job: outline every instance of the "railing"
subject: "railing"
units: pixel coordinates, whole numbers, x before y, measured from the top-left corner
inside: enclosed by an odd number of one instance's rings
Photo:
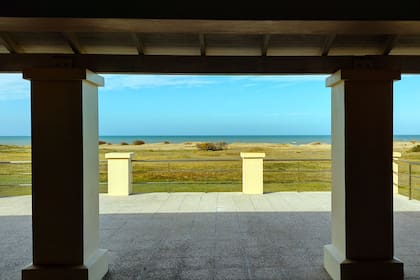
[[[242,163],[241,158],[218,159],[179,159],[157,160],[132,160],[133,193],[150,192],[198,191],[203,192],[226,191],[242,191]],[[285,191],[291,191],[330,190],[331,172],[330,168],[331,164],[331,159],[269,159],[264,159],[264,192]],[[20,162],[1,162],[0,181],[0,196],[4,195],[5,191],[12,194],[30,194],[31,180],[31,161]],[[99,161],[99,184],[100,192],[107,193],[107,160]]]
[[[271,159],[269,158],[264,160],[264,192],[285,191],[331,191],[331,159]]]
[[[200,191],[206,192],[219,191],[241,191],[242,169],[240,158],[231,158],[229,159],[183,159],[161,160],[132,160],[133,168],[133,193],[149,192]],[[331,189],[331,159],[284,159],[266,158],[264,162],[264,192],[285,191],[327,191]],[[31,161],[0,161],[0,196],[31,194]],[[420,199],[420,162],[404,160],[395,161],[398,165],[398,171],[394,172],[397,177],[398,192],[410,199]],[[99,184],[100,192],[107,193],[107,161],[102,159],[99,163]]]
[[[223,191],[241,191],[241,163],[240,159],[230,158],[228,159],[183,159],[161,160],[132,160],[133,168],[132,177],[133,175],[133,192],[149,192],[162,191],[166,192],[183,191],[198,191],[202,192]]]
[[[398,160],[399,165],[398,170],[398,185],[399,193],[408,196],[409,200],[414,199],[420,200],[420,162],[404,160]]]

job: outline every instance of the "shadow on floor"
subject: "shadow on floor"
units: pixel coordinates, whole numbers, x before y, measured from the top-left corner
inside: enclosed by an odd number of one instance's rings
[[[322,267],[323,255],[323,245],[330,243],[330,212],[215,212],[213,213],[163,213],[141,214],[113,214],[101,215],[101,247],[109,250],[110,269],[104,279],[259,279],[331,279]],[[0,279],[20,279],[20,269],[31,262],[31,216],[0,216]],[[416,235],[420,230],[420,212],[397,212],[395,216],[395,255],[404,261],[406,279],[420,279],[420,242]]]

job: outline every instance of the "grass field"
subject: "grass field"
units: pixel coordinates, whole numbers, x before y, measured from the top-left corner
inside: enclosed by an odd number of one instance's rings
[[[133,162],[133,189],[135,193],[150,192],[183,192],[198,191],[203,192],[240,191],[242,174],[240,152],[266,152],[266,158],[264,165],[264,192],[291,191],[330,191],[331,171],[331,161],[317,161],[317,159],[330,159],[330,145],[318,144],[293,146],[282,144],[230,144],[226,150],[218,151],[204,151],[196,149],[194,143],[185,143],[183,144],[148,144],[139,146],[133,145],[99,145],[100,173],[100,192],[107,192],[105,153],[114,152],[134,152],[134,160],[141,160],[141,162]],[[0,164],[0,196],[6,196],[30,194],[31,170],[31,164]],[[0,161],[30,161],[30,147],[0,145]],[[412,176],[413,197],[420,200],[420,166],[412,166]],[[408,165],[400,163],[400,193],[408,195]],[[403,153],[402,159],[420,161],[420,152],[407,152],[407,148],[400,147],[395,149]],[[299,159],[314,159],[314,161],[297,161]],[[180,162],[174,162],[177,160],[191,160]],[[158,160],[163,162],[147,162]],[[231,161],[216,161],[229,159]],[[64,180],[66,174],[62,174]]]

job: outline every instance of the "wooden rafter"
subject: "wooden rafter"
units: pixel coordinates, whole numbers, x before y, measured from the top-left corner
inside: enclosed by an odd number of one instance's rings
[[[72,32],[66,32],[62,33],[67,42],[71,48],[74,54],[83,54],[83,51],[79,40],[76,34]]]
[[[267,56],[267,52],[270,40],[270,35],[267,34],[263,36],[262,41],[262,45],[261,52],[262,56]]]
[[[4,33],[0,33],[0,43],[5,46],[5,47],[11,54],[15,54],[20,53],[22,52],[20,48],[16,42],[9,33],[3,32]]]
[[[206,54],[206,39],[204,34],[199,34],[200,50],[200,52],[201,56],[205,56]]]
[[[398,40],[399,35],[389,35],[386,41],[385,46],[383,53],[383,55],[389,55],[389,54],[395,46]]]
[[[136,33],[132,33],[132,36],[133,40],[135,43],[136,48],[139,55],[144,55],[144,46],[143,41],[140,35],[141,34]]]
[[[330,35],[328,35],[325,40],[324,43],[322,51],[322,56],[328,56],[328,55],[336,37],[336,35],[334,34]]]

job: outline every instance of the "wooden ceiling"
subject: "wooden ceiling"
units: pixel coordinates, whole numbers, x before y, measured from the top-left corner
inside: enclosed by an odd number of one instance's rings
[[[157,1],[154,8],[146,8],[143,1],[128,1],[131,5],[123,5],[124,0],[118,5],[107,5],[63,8],[55,2],[45,3],[21,0],[9,9],[0,9],[0,72],[18,72],[29,67],[86,67],[98,72],[163,73],[331,73],[343,67],[352,68],[390,68],[407,73],[420,73],[420,13],[420,1],[412,4],[388,6],[383,4],[379,7],[336,6],[334,1],[326,1],[321,4],[316,1],[282,1],[283,9],[270,8],[268,2],[264,9],[241,2],[241,10],[214,5],[204,8],[183,9],[182,2],[173,1],[162,6]]]
[[[384,55],[420,55],[420,21],[275,21],[191,20],[112,19],[24,18],[4,18],[0,19],[0,53],[29,54],[81,54],[152,55],[223,56],[313,56]]]

